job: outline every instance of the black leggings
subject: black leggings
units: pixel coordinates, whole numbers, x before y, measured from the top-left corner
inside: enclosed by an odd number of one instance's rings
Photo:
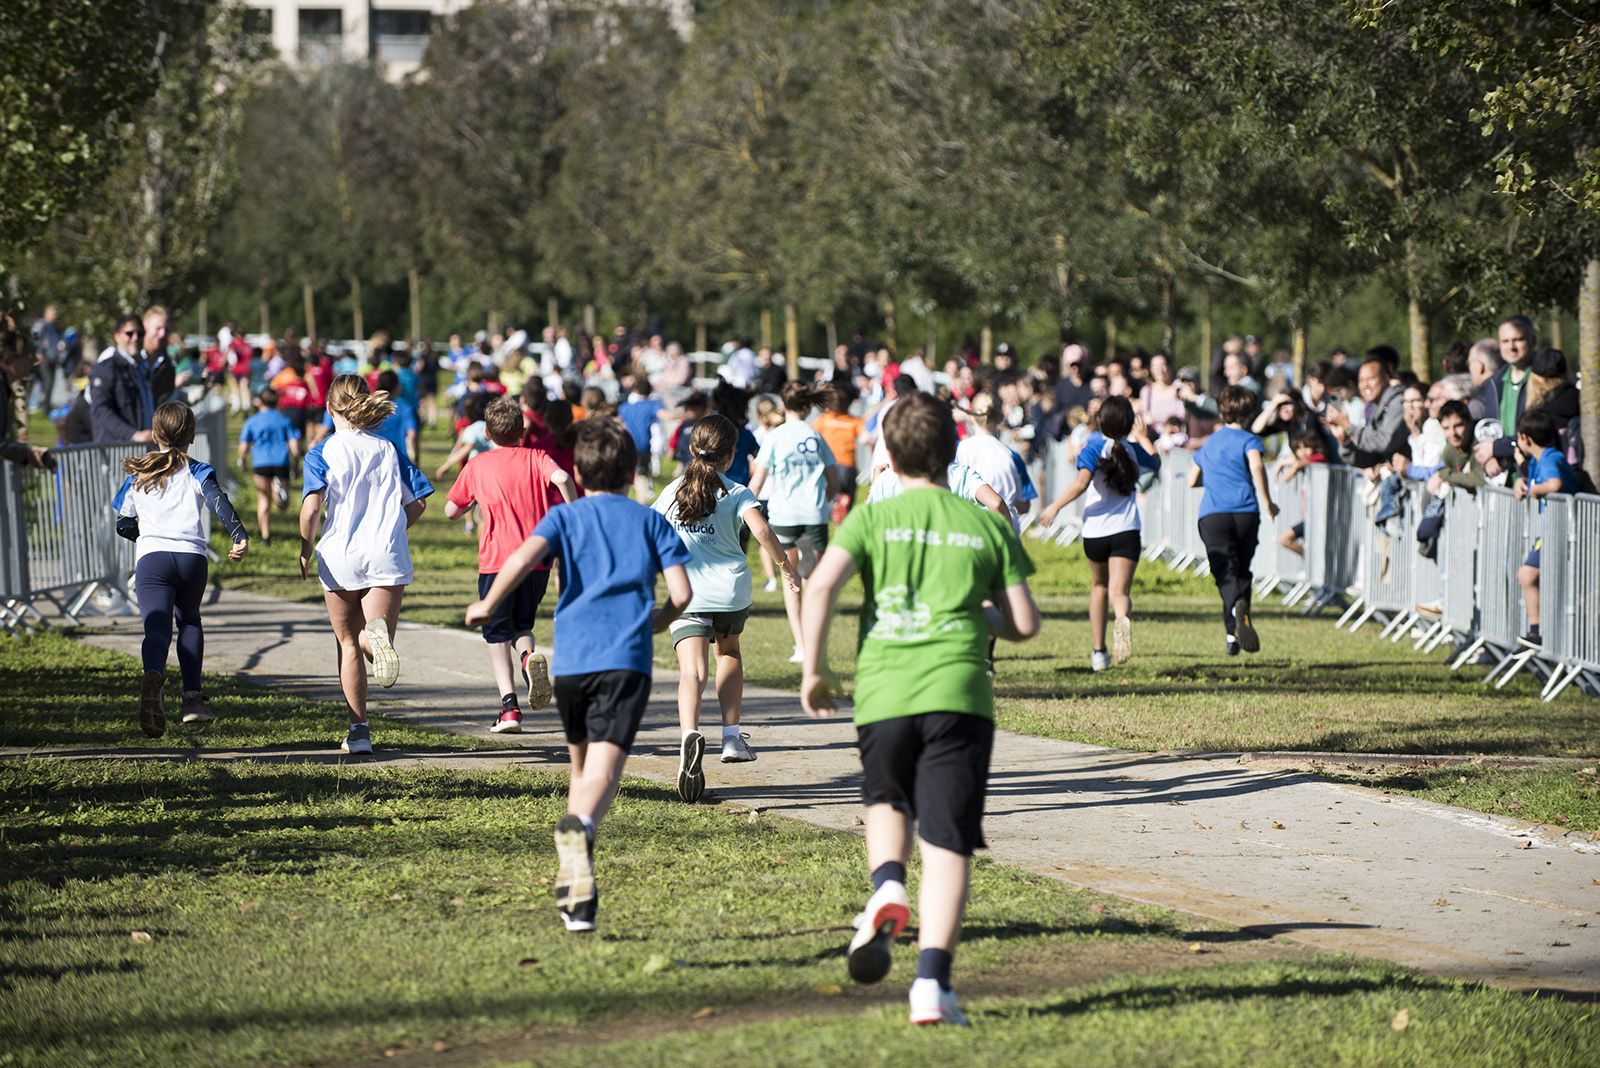
[[[208,561],[206,556],[195,553],[151,552],[140,558],[136,566],[136,589],[145,632],[141,651],[144,671],[164,671],[172,642],[175,616],[177,622],[178,658],[184,691],[200,691],[203,642],[200,608],[207,584]]]
[[[1213,514],[1200,518],[1198,526],[1201,539],[1206,548],[1212,576],[1221,595],[1223,620],[1226,632],[1233,635],[1235,629],[1234,607],[1241,602],[1249,609],[1253,577],[1250,566],[1257,547],[1260,520],[1258,512]]]

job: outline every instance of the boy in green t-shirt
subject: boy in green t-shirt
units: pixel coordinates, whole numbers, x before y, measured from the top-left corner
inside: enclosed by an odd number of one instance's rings
[[[883,436],[905,490],[900,496],[852,511],[814,570],[803,607],[804,671],[801,699],[807,714],[820,718],[834,712],[834,680],[826,664],[827,632],[837,591],[858,567],[865,587],[856,670],[855,720],[862,762],[867,854],[874,889],[849,948],[849,972],[858,982],[876,982],[888,972],[890,947],[910,917],[905,881],[912,821],[917,822],[922,862],[918,975],[910,990],[911,1022],[965,1024],[950,982],[950,968],[966,899],[971,852],[983,845],[981,825],[994,728],[993,695],[987,656],[990,634],[1019,641],[1036,635],[1041,621],[1026,580],[1033,568],[1007,521],[952,494],[944,483],[956,450],[956,428],[948,409],[926,393],[902,397],[884,419]]]

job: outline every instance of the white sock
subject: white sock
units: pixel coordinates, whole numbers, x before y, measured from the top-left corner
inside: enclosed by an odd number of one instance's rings
[[[588,837],[591,842],[595,840],[597,829],[592,817],[580,815],[579,817],[585,828]]]
[[[737,738],[741,733],[741,725],[737,724],[731,725],[724,725],[722,729],[722,736],[725,741],[731,738]]]

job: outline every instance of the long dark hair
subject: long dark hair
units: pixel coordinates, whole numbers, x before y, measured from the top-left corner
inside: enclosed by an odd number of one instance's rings
[[[1129,400],[1122,396],[1110,396],[1103,401],[1097,416],[1100,431],[1110,443],[1110,449],[1101,462],[1100,468],[1109,487],[1120,496],[1128,496],[1137,487],[1138,467],[1123,441],[1131,432],[1134,422],[1133,408]]]
[[[550,402],[545,412],[546,425],[555,442],[556,447],[563,450],[571,450],[574,446],[576,435],[572,405],[564,400]]]
[[[694,425],[690,441],[690,458],[674,498],[676,521],[680,524],[695,522],[711,515],[724,491],[720,471],[731,459],[738,435],[737,429],[730,420],[720,415],[712,414],[698,419]]]

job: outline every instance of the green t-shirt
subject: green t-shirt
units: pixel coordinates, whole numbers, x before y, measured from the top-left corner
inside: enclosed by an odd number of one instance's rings
[[[1520,395],[1527,382],[1527,374],[1523,373],[1520,381],[1516,382],[1512,380],[1513,370],[1508,367],[1501,379],[1501,386],[1499,420],[1506,436],[1515,437]]]
[[[1007,521],[941,488],[924,488],[853,510],[838,530],[833,542],[850,554],[859,569],[865,589],[855,676],[855,723],[859,725],[931,712],[956,712],[994,719],[993,694],[987,659],[989,633],[982,609],[983,601],[1024,580],[1035,570]]]

